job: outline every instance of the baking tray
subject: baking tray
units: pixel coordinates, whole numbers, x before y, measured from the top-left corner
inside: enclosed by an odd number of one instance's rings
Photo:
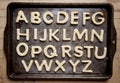
[[[95,3],[48,3],[17,3],[13,2],[15,3],[10,3],[7,8],[7,22],[4,33],[4,51],[6,56],[7,62],[7,74],[10,79],[17,80],[104,80],[109,79],[112,75],[113,59],[116,49],[116,33],[114,25],[113,13],[114,13],[113,7],[111,4],[105,3],[99,3],[101,4]],[[30,58],[30,53],[28,53],[26,57],[19,57],[17,53],[16,52],[16,47],[18,43],[23,42],[24,42],[29,45],[30,48],[33,44],[36,45],[41,45],[41,47],[43,47],[49,44],[53,44],[57,48],[60,55],[61,55],[61,51],[59,51],[60,45],[62,45],[69,44],[73,49],[74,45],[80,45],[82,46],[86,45],[87,46],[91,45],[95,46],[97,45],[102,48],[102,47],[106,46],[107,48],[107,52],[106,57],[102,60],[97,60],[93,57],[92,57],[89,59],[93,62],[91,66],[89,67],[92,68],[94,71],[92,73],[88,72],[76,72],[74,73],[71,71],[70,64],[69,67],[67,62],[65,66],[66,71],[64,72],[59,71],[57,72],[53,72],[53,70],[47,72],[44,70],[40,72],[37,71],[35,66],[32,68],[31,68],[29,72],[25,72],[25,70],[21,64],[20,61],[23,59],[28,60],[28,63]],[[87,28],[89,31],[93,29],[95,29],[97,31],[101,30],[97,28],[102,28],[105,32],[105,36],[103,42],[104,43],[101,43],[96,40],[95,41],[95,42],[91,44],[91,42],[79,41],[81,42],[76,41],[76,44],[75,43],[60,41],[60,43],[56,42],[57,41],[51,42],[47,41],[49,42],[43,43],[38,41],[33,41],[31,37],[29,41],[25,41],[24,38],[20,40],[21,41],[16,40],[16,28],[18,28],[22,31],[27,28],[31,30],[30,34],[32,34],[31,36],[35,33],[32,32],[33,27],[36,27],[38,30],[40,35],[43,32],[41,32],[44,28],[48,27],[47,28],[55,29],[57,26],[60,29],[64,27],[68,29],[69,31],[69,36],[73,30],[73,26],[74,27],[78,26],[77,28],[81,30],[82,30],[87,27]],[[76,10],[80,12],[88,12],[93,13],[99,11],[104,12],[105,16],[105,22],[101,25],[100,26],[92,25],[91,21],[87,21],[85,26],[83,26],[80,24],[82,20],[81,19],[82,17],[80,16],[80,23],[77,25],[70,25],[70,24],[69,20],[66,24],[59,24],[53,23],[49,25],[50,24],[46,24],[43,22],[40,24],[34,24],[30,23],[30,14],[32,11],[36,11],[41,12],[41,14],[46,11],[49,11],[55,14],[56,16],[56,12],[61,11],[67,11],[68,14],[71,11],[76,11]],[[17,20],[15,20],[18,14],[17,12],[19,11],[20,10],[24,11],[24,13],[28,21],[28,23],[21,22],[17,23],[15,21]],[[35,57],[33,60],[40,60],[45,59],[49,60],[49,59],[42,56],[45,54],[41,54],[41,58],[40,56]],[[57,59],[53,59],[53,61],[58,60],[62,61],[63,60],[69,61],[68,57],[63,59],[63,58],[58,57]],[[84,66],[84,64],[80,64],[83,66],[79,66],[77,70],[81,71]],[[88,58],[85,57],[86,53],[83,58],[78,58],[81,61]],[[52,70],[56,65],[55,63],[52,67]],[[72,60],[76,60],[77,58],[71,58]],[[56,21],[56,17],[55,16],[54,21]],[[102,51],[101,49],[101,51],[100,54]]]

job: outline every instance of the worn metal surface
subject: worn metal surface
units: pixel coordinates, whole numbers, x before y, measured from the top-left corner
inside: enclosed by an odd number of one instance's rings
[[[4,46],[7,60],[7,64],[8,68],[7,69],[8,75],[10,78],[17,79],[52,79],[50,78],[59,79],[74,79],[78,80],[87,79],[107,79],[111,76],[112,72],[112,64],[113,56],[115,52],[116,48],[115,43],[116,45],[116,33],[114,29],[113,22],[113,11],[111,6],[107,4],[90,4],[92,5],[84,4],[19,4],[21,3],[17,4],[16,3],[9,6],[8,9],[7,25],[5,31],[5,42]],[[30,47],[33,45],[38,45],[44,49],[45,45],[53,45],[57,48],[57,52],[59,56],[57,58],[53,58],[53,64],[51,68],[51,71],[47,72],[44,70],[43,69],[40,73],[36,68],[35,65],[32,66],[29,72],[26,72],[22,64],[21,65],[21,60],[23,59],[29,62],[31,60],[30,53],[30,52],[24,57],[20,58],[16,52],[16,47],[18,43],[23,42],[24,42],[28,44],[29,46]],[[69,32],[68,31],[68,36],[72,36],[71,32],[72,33],[75,27],[81,31],[86,28],[89,32],[89,36],[91,30],[94,29],[98,32],[101,28],[105,31],[104,40],[102,43],[96,40],[92,43],[90,41],[86,42],[85,42],[83,38],[81,41],[74,41],[76,42],[69,41],[65,41],[65,42],[61,40],[58,42],[54,41],[54,40],[51,42],[47,40],[46,42],[41,42],[38,40],[34,41],[33,38],[33,28],[37,28],[38,30],[39,37],[43,36],[42,31],[43,33],[43,29],[47,28],[47,29],[51,28],[54,30],[58,28],[60,29],[60,34],[59,32],[57,36],[61,39],[62,31],[63,28],[67,29]],[[24,22],[16,23],[15,22],[17,16],[17,12],[20,10],[23,10],[27,18],[29,19],[31,10],[32,11],[37,11],[42,12],[49,11],[56,15],[56,12],[62,10],[62,11],[66,11],[69,15],[70,11],[72,11],[76,10],[80,12],[79,17],[80,17],[79,22],[80,22],[77,26],[73,25],[72,24],[71,26],[69,21],[65,24],[59,25],[55,23],[56,19],[56,17],[55,16],[53,24],[49,25],[48,25],[43,22],[42,23],[38,25],[32,24],[29,22],[28,24],[22,23]],[[78,71],[75,73],[72,72],[72,68],[68,62],[70,59],[74,61],[78,60],[88,60],[87,56],[85,53],[82,58],[77,58],[73,56],[71,58],[67,57],[63,58],[62,56],[61,58],[62,53],[60,47],[63,45],[70,45],[73,50],[75,45],[84,46],[91,46],[89,45],[96,46],[96,45],[99,47],[107,47],[107,56],[102,60],[97,60],[93,55],[94,50],[92,50],[91,55],[92,56],[90,59],[92,62],[91,66],[89,68],[93,70],[93,72],[91,73],[84,73],[80,70],[82,70],[84,66],[83,64],[79,64],[79,66],[77,68]],[[85,26],[82,26],[82,16],[81,12],[85,12],[87,11],[91,13],[91,14],[97,11],[99,11],[104,12],[105,16],[105,21],[102,25],[98,26],[92,24],[89,20]],[[30,29],[30,40],[27,42],[24,38],[19,41],[16,40],[16,28],[19,28],[24,32],[25,29],[28,28]],[[64,66],[65,66],[66,71],[64,72],[60,71],[56,72],[54,72],[54,68],[56,68],[55,60],[63,61],[61,60],[65,60],[66,62]],[[36,60],[40,61],[44,59],[48,61],[51,60],[44,56],[43,51],[42,53],[34,58],[34,60]],[[74,53],[74,50],[73,51],[72,49],[71,53]],[[100,49],[100,53],[102,50],[103,49]],[[28,49],[30,50],[32,48]]]

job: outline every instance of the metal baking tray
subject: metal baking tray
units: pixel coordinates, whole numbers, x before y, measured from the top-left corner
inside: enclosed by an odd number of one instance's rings
[[[84,3],[10,3],[7,8],[7,22],[4,33],[4,51],[6,56],[7,62],[7,74],[10,79],[17,80],[104,80],[109,79],[112,75],[113,59],[116,49],[116,33],[114,25],[114,17],[113,19],[114,12],[113,7],[111,4],[105,3],[88,3],[90,4]],[[45,47],[45,45],[47,50],[47,45],[52,45],[56,49],[58,57],[46,57],[44,52]],[[52,38],[51,42],[49,38],[45,39],[47,40],[40,41],[39,38],[42,37],[45,29],[47,29],[48,32],[47,32],[46,36],[49,37],[49,33],[51,28],[54,32],[57,28],[60,31],[56,31],[55,36],[59,38],[59,40]],[[40,70],[38,71],[37,67],[35,64],[35,60],[39,62],[40,64],[42,60],[46,60],[47,64],[50,64],[50,60],[53,60],[52,65],[48,71],[47,71],[44,66],[40,72]],[[74,29],[80,30],[80,34],[85,29],[89,32],[84,34],[88,36],[88,39],[85,38],[83,34],[81,40],[72,40],[72,37],[74,33]],[[93,42],[91,38],[92,30],[94,29],[99,36],[102,29],[104,32],[103,40],[102,42],[95,36]],[[103,49],[105,46],[107,49],[106,54],[104,58],[99,59],[94,56],[95,54],[95,50],[98,45],[99,49],[98,55],[102,57]],[[17,39],[18,34],[17,29],[21,30],[20,31],[19,33],[25,33],[25,29],[29,29],[29,36],[30,34],[28,41],[24,39],[27,37],[21,36]],[[66,55],[68,54],[62,55],[64,51],[65,50],[60,51],[63,45],[67,45],[71,46],[66,49],[71,49],[70,54],[71,52],[71,56]],[[66,15],[61,15],[59,19],[57,15],[59,11],[65,12],[66,13],[68,17],[68,21],[61,23],[57,22],[57,18],[62,21],[65,17],[67,19]],[[35,55],[36,56],[31,56],[32,54],[31,55],[32,46],[39,46],[39,49],[35,50],[33,51],[38,51],[41,47],[42,52]],[[30,20],[32,19],[31,12],[38,12],[39,14],[36,20]],[[30,69],[25,71],[25,66],[24,68],[23,64],[24,63],[27,67],[30,62],[30,60],[33,60],[33,63]],[[75,68],[75,70],[73,70],[73,66],[70,66],[72,62],[75,63],[77,60],[79,63]],[[102,20],[96,18],[103,18],[104,16],[104,22],[100,24],[96,24],[92,22],[94,21],[98,22]],[[45,23],[44,16],[42,15],[46,12],[50,12],[46,18],[47,20],[46,22],[51,22],[49,23]],[[68,40],[66,37],[66,40],[62,40],[63,33],[63,29],[66,29],[66,34],[64,30],[64,35],[67,34]],[[90,53],[92,55],[89,55],[88,50],[85,46],[92,46]],[[101,12],[105,15],[103,16],[102,14],[96,15],[95,19],[94,17],[96,12]],[[70,22],[73,17],[72,18],[71,13],[72,11],[75,18],[75,19],[72,20],[75,22]],[[28,51],[25,56],[24,54],[18,55],[22,52],[23,54],[28,47]],[[34,22],[32,23],[31,21],[38,21],[40,16],[41,20],[41,23]],[[37,40],[34,35],[35,35],[34,29],[37,29]],[[49,54],[54,51],[51,46],[48,53]],[[85,16],[89,18],[83,18],[83,13],[86,13],[84,12],[90,13],[85,15]],[[19,48],[18,44],[22,42],[24,45],[20,47]],[[75,46],[82,46],[78,48],[80,49],[75,50]],[[58,63],[62,65],[62,68],[58,67]],[[17,46],[18,46],[18,50],[20,53],[17,53]],[[84,55],[80,55],[80,50],[83,54]],[[22,11],[22,14],[17,12]],[[85,23],[83,25],[83,21],[84,19]],[[25,49],[25,45],[26,43],[27,47]],[[48,21],[52,19],[52,22]],[[73,13],[76,12],[76,11],[80,13]],[[22,60],[24,60],[23,63],[22,63]],[[72,61],[71,63],[70,64],[70,60]],[[77,54],[75,57],[75,53]],[[69,38],[71,38],[71,39],[70,41]],[[17,16],[20,15],[19,17]]]

